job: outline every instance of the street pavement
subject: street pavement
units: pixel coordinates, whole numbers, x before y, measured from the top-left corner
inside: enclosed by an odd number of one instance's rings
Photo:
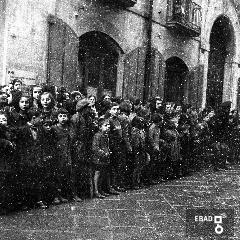
[[[234,237],[228,239],[240,239],[240,230],[239,225],[240,209],[239,205],[240,199],[240,166],[235,166],[230,169],[217,172],[207,170],[176,180],[170,181],[139,190],[129,191],[117,196],[111,196],[103,200],[99,199],[86,200],[82,203],[70,203],[57,206],[52,206],[46,210],[34,210],[15,213],[5,216],[0,216],[0,239],[3,240],[181,240],[192,240],[209,239],[200,237],[196,238],[186,236],[186,221],[185,210],[188,208],[211,208],[224,209],[229,208],[235,211]]]

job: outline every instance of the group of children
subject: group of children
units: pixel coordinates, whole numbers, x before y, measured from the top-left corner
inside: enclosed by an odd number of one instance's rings
[[[5,209],[20,207],[24,209],[35,206],[45,209],[51,204],[58,204],[70,201],[80,202],[85,195],[102,199],[112,194],[117,195],[129,189],[138,189],[146,185],[153,184],[182,176],[189,173],[191,169],[198,168],[197,161],[201,161],[201,155],[209,144],[210,134],[208,123],[214,115],[212,110],[207,111],[198,116],[189,106],[184,108],[179,105],[163,104],[162,99],[158,97],[153,98],[149,104],[144,106],[139,99],[132,100],[114,99],[107,95],[97,104],[95,96],[84,96],[79,91],[75,91],[70,94],[63,90],[56,93],[51,90],[56,89],[45,86],[34,86],[30,93],[23,92],[21,81],[15,80],[12,84],[12,90],[7,86],[1,87],[0,96],[0,165],[1,175],[0,182],[3,194],[0,199],[0,208]]]

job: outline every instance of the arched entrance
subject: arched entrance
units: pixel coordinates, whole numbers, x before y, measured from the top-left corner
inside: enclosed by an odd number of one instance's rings
[[[177,57],[172,57],[166,60],[166,76],[164,86],[164,100],[168,102],[176,102],[181,103],[185,102],[185,99],[188,93],[187,94],[188,88],[186,78],[188,71],[189,71],[187,66],[186,65],[183,60]]]
[[[83,86],[86,91],[88,95],[92,94],[98,97],[100,97],[105,94],[109,94],[115,97],[116,91],[117,77],[119,56],[122,52],[121,48],[118,45],[112,38],[105,34],[101,32],[96,31],[92,31],[84,34],[79,38],[80,42],[79,46],[79,53],[80,73],[83,80]]]
[[[224,78],[226,81],[230,81],[227,76],[228,71],[229,73],[229,68],[231,68],[230,63],[232,58],[234,54],[234,42],[233,29],[230,20],[225,16],[221,16],[217,18],[213,25],[210,36],[210,50],[208,64],[207,86],[206,99],[206,105],[211,106],[216,109],[223,101],[224,87]]]

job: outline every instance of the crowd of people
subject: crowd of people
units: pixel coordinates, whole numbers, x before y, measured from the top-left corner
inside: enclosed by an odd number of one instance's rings
[[[143,104],[140,99],[123,99],[119,97],[103,96],[98,102],[95,96],[87,96],[79,91],[68,92],[65,88],[57,88],[53,86],[33,86],[30,91],[24,90],[21,81],[15,79],[11,84],[0,87],[0,169],[1,173],[0,186],[3,193],[0,198],[0,208],[3,212],[13,209],[25,209],[36,207],[44,209],[53,204],[59,204],[71,201],[80,202],[84,198],[93,197],[102,199],[112,194],[117,195],[127,190],[136,189],[182,177],[202,169],[210,168],[214,171],[227,168],[229,164],[237,163],[239,158],[239,147],[240,141],[238,117],[238,111],[231,110],[231,102],[224,102],[217,110],[210,107],[200,110],[195,109],[188,104],[181,104],[170,102],[164,102],[161,97],[156,96]]]

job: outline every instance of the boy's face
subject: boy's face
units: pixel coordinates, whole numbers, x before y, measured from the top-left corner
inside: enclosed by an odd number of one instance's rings
[[[7,93],[3,92],[0,92],[0,103],[8,103],[8,97]]]
[[[43,125],[43,129],[46,131],[50,131],[51,129],[52,124],[48,123],[44,123]]]
[[[111,111],[109,111],[112,116],[117,116],[119,112],[119,106],[114,106],[109,110]]]
[[[48,108],[49,107],[51,103],[51,99],[49,95],[50,94],[45,94],[41,96],[41,103],[43,107],[44,108]]]
[[[67,123],[68,119],[68,115],[64,113],[60,113],[59,115],[58,113],[58,122],[63,125]]]
[[[26,111],[29,107],[29,98],[25,97],[21,97],[20,101],[19,102],[19,106],[22,111]]]
[[[90,103],[90,107],[91,106],[95,104],[95,98],[93,96],[89,98]]]
[[[31,120],[32,121],[30,121],[33,126],[39,125],[38,124],[40,120],[39,117],[34,115],[34,117],[33,115]]]
[[[105,132],[103,133],[109,132],[110,128],[110,126],[109,122],[104,122],[101,126],[100,128],[102,132]]]
[[[14,90],[18,90],[21,91],[22,86],[21,82],[15,82],[14,86]]]
[[[166,106],[166,111],[167,113],[171,113],[171,106],[172,105],[168,104]]]
[[[33,90],[33,97],[35,100],[39,100],[40,98],[40,96],[42,92],[42,88],[38,87],[34,87]]]
[[[6,126],[7,126],[7,119],[5,115],[1,114],[0,115],[0,124]]]
[[[111,101],[111,99],[109,95],[106,95],[104,98],[105,101]]]
[[[2,88],[2,91],[9,95],[11,91],[9,86],[4,86],[6,87]]]
[[[159,109],[162,105],[162,101],[161,100],[157,100],[156,103],[156,109]]]
[[[76,95],[75,97],[75,101],[79,101],[81,98],[81,96],[80,95]]]

